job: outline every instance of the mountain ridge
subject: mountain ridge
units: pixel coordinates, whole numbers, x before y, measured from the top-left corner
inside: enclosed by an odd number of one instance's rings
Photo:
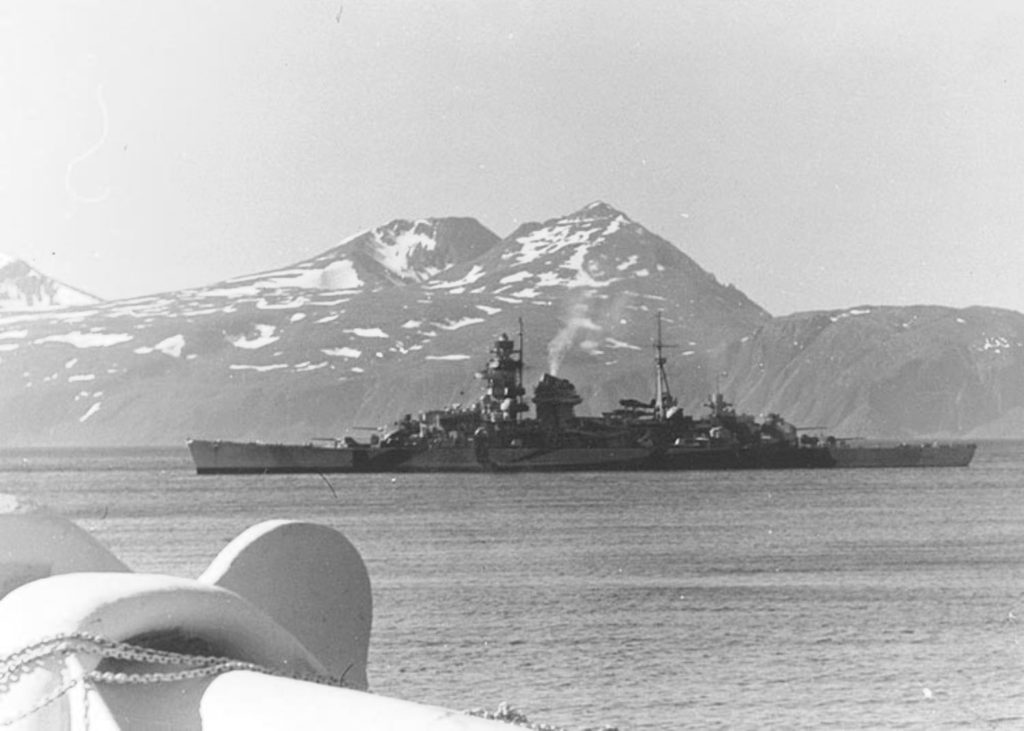
[[[696,411],[718,385],[742,411],[776,411],[802,426],[827,426],[844,436],[910,437],[920,435],[1024,434],[1024,365],[1024,314],[990,308],[872,307],[825,310],[774,318],[737,288],[721,284],[682,250],[599,200],[569,214],[521,226],[503,239],[471,218],[397,219],[344,240],[321,254],[285,266],[185,290],[55,310],[0,314],[0,431],[11,445],[180,444],[187,437],[291,441],[343,434],[353,427],[383,424],[400,415],[475,399],[475,379],[496,336],[525,324],[528,387],[545,371],[573,380],[585,401],[579,412],[595,414],[615,408],[621,398],[650,398],[655,314],[661,313],[673,390],[687,410]]]

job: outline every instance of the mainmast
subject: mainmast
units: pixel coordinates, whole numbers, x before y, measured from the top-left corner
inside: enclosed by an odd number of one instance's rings
[[[674,346],[666,345],[662,339],[662,328],[661,311],[657,315],[657,337],[653,344],[655,352],[655,385],[656,389],[655,400],[655,417],[659,420],[665,420],[668,407],[676,405],[676,401],[671,394],[664,366],[666,362],[663,352],[664,348]]]
[[[519,347],[517,357],[516,392],[520,397],[526,393],[523,380],[524,364],[524,329],[522,316],[518,318],[519,334]]]

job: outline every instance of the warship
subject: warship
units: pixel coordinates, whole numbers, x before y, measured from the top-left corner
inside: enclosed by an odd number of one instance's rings
[[[659,315],[654,350],[654,398],[647,400],[624,399],[617,409],[598,416],[578,416],[574,408],[583,401],[571,381],[546,373],[532,391],[535,415],[530,418],[523,378],[523,334],[521,322],[517,342],[504,333],[493,345],[485,368],[477,374],[486,385],[476,403],[407,415],[363,442],[351,437],[312,440],[304,445],[189,439],[187,443],[198,474],[464,472],[791,469],[797,468],[967,466],[973,457],[976,445],[962,442],[905,444],[871,443],[808,435],[773,412],[760,421],[750,415],[738,413],[720,392],[711,395],[703,415],[686,414],[668,387]]]

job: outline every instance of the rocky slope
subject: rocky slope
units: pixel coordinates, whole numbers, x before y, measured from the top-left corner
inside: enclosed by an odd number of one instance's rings
[[[801,426],[827,426],[843,436],[1024,435],[1024,314],[987,309],[865,307],[839,312],[806,313],[775,319],[733,287],[724,286],[681,251],[609,205],[598,202],[565,216],[522,227],[503,240],[471,218],[397,221],[359,235],[313,258],[286,267],[183,291],[56,310],[0,313],[0,429],[6,445],[179,444],[187,437],[305,441],[378,424],[425,408],[472,401],[480,389],[475,377],[495,336],[524,327],[528,387],[548,371],[575,381],[585,401],[579,412],[597,414],[625,398],[650,399],[655,315],[661,311],[673,390],[687,408],[696,411],[716,384],[745,411],[779,411]]]
[[[800,313],[769,322],[752,337],[733,343],[715,362],[727,375],[723,379],[724,390],[742,404],[788,414],[796,424],[826,427],[834,435],[898,437],[949,436],[995,437],[1024,436],[1024,314],[979,306],[960,310],[934,306],[898,307],[864,307],[838,311]]]

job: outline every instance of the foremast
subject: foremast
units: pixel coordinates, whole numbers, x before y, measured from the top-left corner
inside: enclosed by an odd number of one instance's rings
[[[522,401],[526,391],[523,385],[523,327],[521,317],[519,323],[518,345],[504,332],[491,348],[491,358],[479,375],[487,382],[481,402],[484,420],[493,423],[516,423],[521,413],[527,411],[529,407]]]

